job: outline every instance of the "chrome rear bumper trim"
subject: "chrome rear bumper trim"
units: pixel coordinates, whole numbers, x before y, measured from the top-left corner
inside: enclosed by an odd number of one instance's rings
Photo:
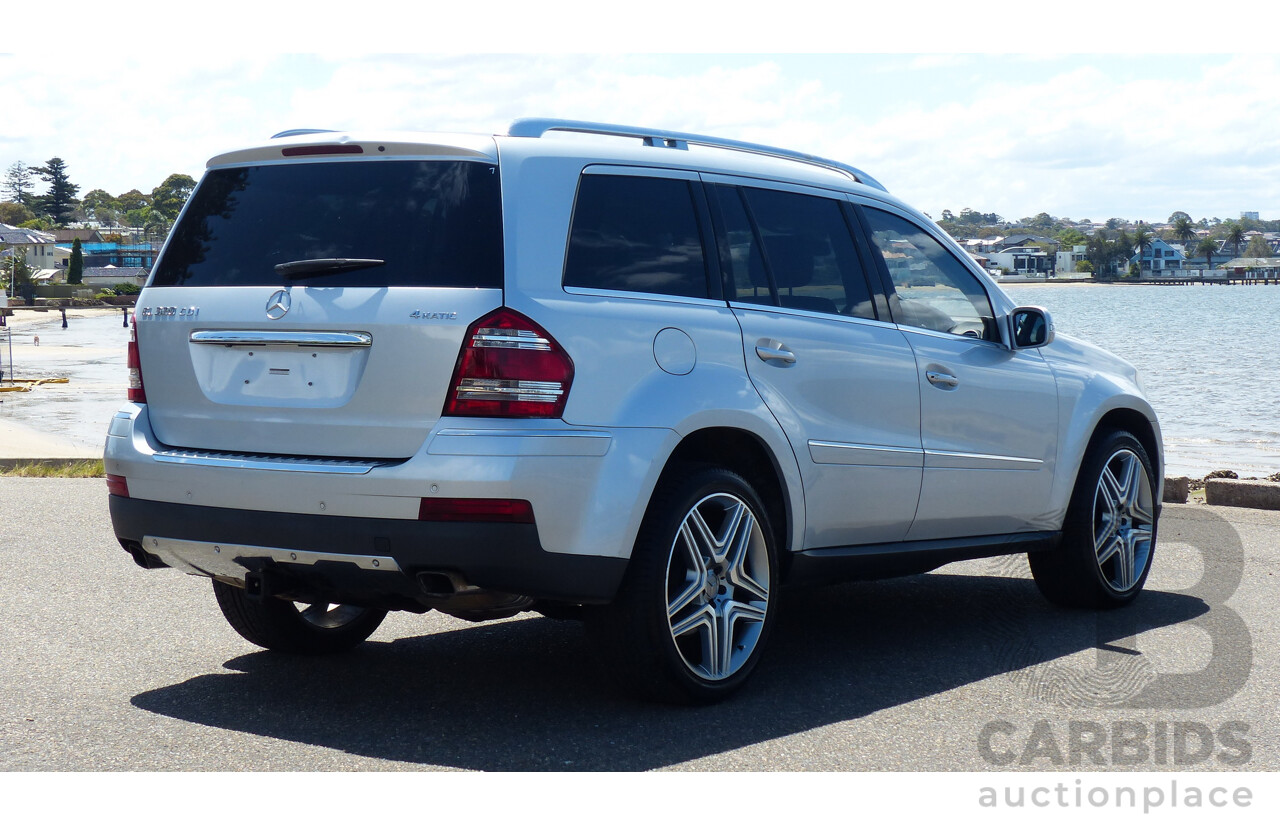
[[[190,450],[170,449],[156,452],[152,458],[158,462],[184,465],[288,472],[301,472],[339,474],[365,474],[378,467],[399,462],[389,462],[319,458],[257,455]]]

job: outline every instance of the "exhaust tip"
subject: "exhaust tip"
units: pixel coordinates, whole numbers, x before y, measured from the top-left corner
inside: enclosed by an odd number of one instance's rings
[[[465,583],[457,574],[441,571],[426,571],[418,573],[417,578],[419,587],[424,594],[431,597],[451,597],[466,587]]]
[[[131,556],[136,564],[143,569],[162,569],[170,567],[156,555],[146,552],[140,544],[136,542],[122,542],[121,543],[123,547]]]

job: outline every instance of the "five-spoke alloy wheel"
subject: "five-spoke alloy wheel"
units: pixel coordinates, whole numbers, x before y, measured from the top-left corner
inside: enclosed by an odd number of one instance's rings
[[[686,666],[703,679],[717,681],[732,676],[752,657],[764,628],[772,586],[768,544],[757,517],[742,499],[730,493],[715,493],[696,503],[687,513],[671,546],[667,578],[667,618],[672,638]]]
[[[778,577],[776,540],[763,503],[747,481],[726,468],[700,467],[670,474],[650,502],[620,594],[611,605],[587,609],[588,630],[614,674],[625,685],[652,698],[685,703],[706,703],[721,700],[740,687],[756,666],[774,618]]]
[[[1031,571],[1042,593],[1056,604],[1074,607],[1113,607],[1128,603],[1138,595],[1149,572],[1155,545],[1158,514],[1157,483],[1148,455],[1138,440],[1125,431],[1115,431],[1101,438],[1087,455],[1072,496],[1064,526],[1062,547],[1030,554]]]

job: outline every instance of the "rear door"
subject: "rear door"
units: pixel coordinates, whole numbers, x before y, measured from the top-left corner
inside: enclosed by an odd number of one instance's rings
[[[923,462],[919,431],[919,396],[913,354],[900,330],[879,318],[841,200],[816,191],[729,185],[734,179],[721,178],[711,189],[722,242],[721,258],[728,264],[726,295],[743,331],[747,369],[753,383],[789,439],[801,470],[807,514],[805,548],[832,547],[901,540],[906,534],[916,510]]]
[[[467,324],[502,304],[503,265],[501,197],[497,164],[492,156],[448,147],[418,147],[418,156],[359,159],[323,157],[212,168],[199,184],[162,253],[136,312],[141,365],[152,427],[163,444],[186,449],[293,455],[399,458],[413,456],[440,415]]]

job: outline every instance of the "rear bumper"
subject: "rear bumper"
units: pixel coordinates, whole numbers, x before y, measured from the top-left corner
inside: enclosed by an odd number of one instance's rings
[[[612,599],[626,569],[626,559],[553,553],[542,549],[535,524],[431,522],[255,511],[162,502],[111,495],[108,502],[116,535],[123,546],[137,556],[136,548],[188,573],[243,581],[246,572],[273,573],[310,595],[330,597],[333,602],[407,605],[423,596],[418,574],[443,572],[455,574],[471,586],[520,595],[581,603],[603,603]]]

